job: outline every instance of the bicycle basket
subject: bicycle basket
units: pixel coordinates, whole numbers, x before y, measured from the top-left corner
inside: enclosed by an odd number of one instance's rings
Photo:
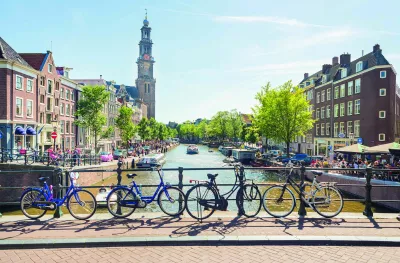
[[[74,180],[77,180],[79,177],[79,173],[77,172],[70,172],[70,178]]]

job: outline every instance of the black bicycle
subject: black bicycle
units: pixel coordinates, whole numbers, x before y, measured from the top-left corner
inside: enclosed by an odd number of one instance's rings
[[[217,210],[226,211],[228,206],[228,201],[231,196],[237,189],[236,202],[239,212],[247,217],[255,217],[259,212],[261,208],[261,194],[257,186],[252,181],[250,185],[245,183],[246,180],[243,167],[235,166],[235,175],[236,179],[232,189],[226,193],[221,195],[217,186],[216,181],[217,174],[207,174],[209,181],[191,180],[189,181],[197,184],[190,188],[186,194],[186,208],[189,215],[194,219],[201,220],[208,218]],[[243,181],[238,184],[238,182]]]

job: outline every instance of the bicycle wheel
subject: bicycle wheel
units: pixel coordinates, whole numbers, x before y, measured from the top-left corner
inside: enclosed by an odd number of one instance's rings
[[[46,214],[47,210],[44,210],[37,208],[32,207],[32,203],[38,201],[46,201],[46,199],[44,195],[38,190],[34,189],[31,190],[26,192],[21,196],[20,205],[22,211],[25,216],[31,219],[38,219],[40,218]]]
[[[241,199],[243,199],[242,204],[242,213],[247,217],[255,217],[259,212],[261,208],[262,202],[261,198],[261,194],[259,190],[256,186],[252,185],[244,185],[243,190],[241,189],[237,192],[236,201],[236,203],[239,210],[240,208]]]
[[[179,188],[175,187],[168,187],[165,192],[164,189],[159,193],[158,198],[158,204],[161,210],[166,214],[172,216],[176,216],[182,214],[182,213],[185,209],[185,196],[184,194]]]
[[[25,161],[25,157],[23,155],[19,155],[19,154],[15,156],[14,160],[18,163],[24,163]]]
[[[84,220],[89,219],[95,213],[97,206],[96,200],[92,193],[88,191],[83,189],[78,189],[80,190],[74,190],[74,191],[69,197],[67,203],[67,207],[70,213],[73,217],[77,219]]]
[[[189,215],[194,219],[201,220],[205,219],[209,217],[215,212],[215,208],[217,204],[217,195],[214,189],[209,187],[206,185],[195,185],[187,192],[186,197],[185,203],[186,205],[186,209]],[[204,203],[210,206],[211,207],[204,207]]]
[[[122,206],[120,203],[121,199],[128,202],[137,200],[136,199],[136,195],[134,195],[130,189],[123,187],[120,188],[116,188],[112,190],[109,194],[107,198],[107,208],[110,213],[115,217],[120,218],[124,218],[129,216],[135,211],[136,207],[137,206],[132,206],[128,207],[126,206]]]
[[[313,196],[311,205],[312,204],[315,211],[320,215],[326,218],[331,218],[337,215],[342,211],[343,207],[343,199],[341,194],[337,188],[325,186],[316,190]]]
[[[263,196],[263,206],[267,213],[274,217],[285,217],[289,215],[294,209],[295,205],[295,198],[293,194],[289,189],[282,186],[272,186],[266,190]]]

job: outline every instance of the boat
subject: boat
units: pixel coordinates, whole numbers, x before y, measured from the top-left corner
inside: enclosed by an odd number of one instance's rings
[[[215,152],[213,150],[209,149],[208,152],[213,153],[211,152]]]
[[[187,148],[187,154],[198,154],[199,152],[198,147],[195,145],[189,145]]]
[[[136,165],[137,168],[149,168],[161,166],[165,163],[165,155],[162,153],[158,153],[156,154],[150,154],[143,157],[142,157]]]
[[[233,163],[238,162],[232,157],[228,157],[224,159],[223,162],[226,163]]]
[[[233,149],[232,152],[232,157],[236,160],[234,161],[240,162],[246,164],[251,162],[249,161],[253,161],[256,159],[255,154],[256,156],[256,151],[252,150],[242,149]]]
[[[259,160],[252,160],[254,161],[250,161],[250,165],[253,167],[267,167],[267,165],[263,162]]]
[[[103,186],[99,189],[98,195],[97,193],[96,198],[97,206],[102,207],[106,207],[107,205],[107,197],[111,191],[111,189]],[[115,196],[111,196],[110,199],[112,201],[116,201],[116,196],[114,195]]]

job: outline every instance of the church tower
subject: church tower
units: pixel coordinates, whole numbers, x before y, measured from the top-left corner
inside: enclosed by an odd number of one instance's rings
[[[151,29],[149,26],[149,22],[147,19],[147,9],[146,14],[141,31],[141,39],[139,43],[139,56],[137,60],[138,70],[138,77],[136,80],[136,86],[139,92],[139,96],[143,99],[144,103],[147,104],[147,118],[150,119],[151,117],[155,118],[155,85],[156,81],[153,76],[153,64],[155,63],[154,59],[152,55],[152,47],[153,43],[151,39]]]

